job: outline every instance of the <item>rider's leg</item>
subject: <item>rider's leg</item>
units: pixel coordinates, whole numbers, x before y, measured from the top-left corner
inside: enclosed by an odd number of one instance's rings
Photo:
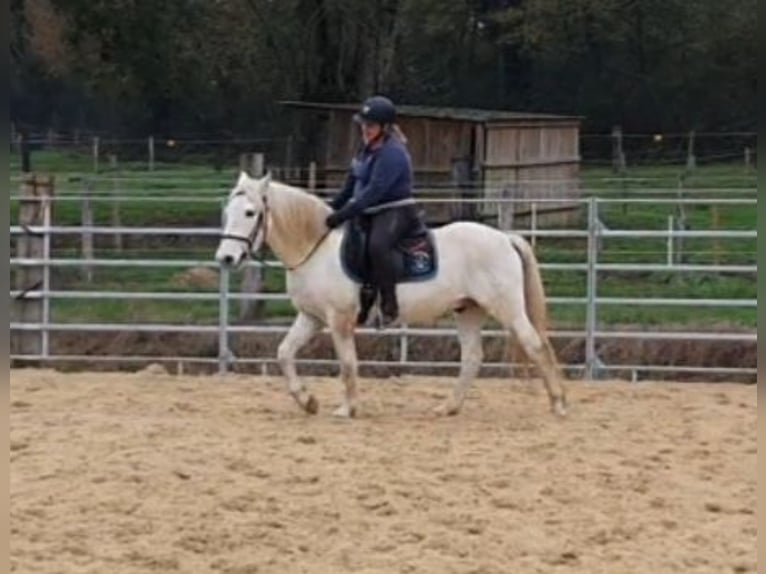
[[[370,231],[368,248],[371,261],[372,276],[381,293],[381,307],[384,323],[390,323],[398,317],[398,304],[396,298],[396,266],[393,250],[397,242],[406,235],[413,225],[415,220],[415,213],[411,206],[396,208],[385,210],[374,216]]]
[[[366,282],[360,286],[360,309],[357,316],[357,325],[364,325],[367,321],[371,309],[375,303],[378,296],[378,289],[376,285],[370,282]],[[365,272],[369,274],[372,267],[368,245],[369,241],[370,221],[367,216],[363,216],[351,223],[361,227],[363,231],[361,235],[364,240],[361,250],[362,267],[367,271]]]

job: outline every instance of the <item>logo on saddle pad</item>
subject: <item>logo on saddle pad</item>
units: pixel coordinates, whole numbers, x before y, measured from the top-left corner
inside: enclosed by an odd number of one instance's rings
[[[405,264],[409,273],[413,275],[420,275],[430,272],[432,263],[432,259],[428,249],[429,245],[425,239],[412,246],[402,249],[405,260]]]

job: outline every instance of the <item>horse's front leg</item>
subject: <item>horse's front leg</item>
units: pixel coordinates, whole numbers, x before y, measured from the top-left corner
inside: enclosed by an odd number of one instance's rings
[[[355,317],[351,315],[335,314],[330,321],[330,330],[336,353],[340,366],[340,373],[345,389],[343,403],[333,412],[334,416],[349,418],[355,416],[357,399],[357,371],[358,367],[354,336],[355,322]]]
[[[301,312],[297,316],[287,334],[278,347],[278,360],[283,374],[286,378],[289,392],[299,405],[309,414],[316,414],[319,406],[315,397],[307,392],[303,383],[297,374],[295,363],[295,356],[302,347],[309,342],[321,327],[321,323],[311,316]]]

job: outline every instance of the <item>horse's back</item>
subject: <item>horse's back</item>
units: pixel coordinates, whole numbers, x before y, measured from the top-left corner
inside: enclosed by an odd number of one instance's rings
[[[506,245],[510,245],[505,233],[497,229],[484,224],[470,221],[456,221],[438,228],[433,229],[434,236],[438,246],[443,243],[462,242],[467,242],[466,246],[481,246],[488,247],[492,245],[496,246],[501,244]]]

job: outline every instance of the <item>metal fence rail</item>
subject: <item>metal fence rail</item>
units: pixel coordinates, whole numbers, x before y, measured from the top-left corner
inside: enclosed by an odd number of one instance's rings
[[[43,269],[44,283],[28,290],[14,289],[9,294],[12,299],[42,300],[44,307],[41,322],[10,322],[10,332],[39,333],[43,343],[39,354],[15,354],[10,358],[20,361],[68,361],[139,362],[153,361],[216,364],[222,372],[236,364],[273,364],[274,357],[234,357],[229,348],[229,335],[241,333],[285,334],[287,327],[283,325],[232,325],[229,321],[229,301],[287,301],[287,293],[267,293],[247,294],[229,292],[229,272],[221,270],[218,290],[209,292],[63,290],[50,288],[50,274],[54,268],[218,268],[212,260],[179,259],[111,258],[90,259],[51,257],[51,239],[56,236],[77,234],[199,237],[215,239],[221,229],[204,227],[72,226],[47,225],[37,226],[15,225],[10,226],[11,236],[35,235],[46,239],[43,258],[10,258],[11,268],[37,267]],[[542,271],[573,271],[585,274],[587,288],[584,296],[550,297],[551,305],[585,305],[586,318],[582,330],[551,332],[553,338],[582,338],[585,343],[585,363],[564,365],[567,370],[582,373],[590,379],[607,372],[629,372],[634,379],[638,373],[706,373],[755,375],[756,368],[604,364],[597,354],[598,343],[609,339],[711,341],[752,343],[757,341],[756,331],[718,332],[607,329],[599,328],[598,309],[602,306],[653,306],[733,308],[757,308],[757,298],[610,297],[599,295],[599,274],[609,272],[642,273],[646,272],[757,274],[756,264],[694,264],[673,262],[669,257],[667,263],[609,263],[599,261],[602,240],[614,238],[679,240],[684,239],[757,239],[757,231],[736,229],[718,230],[660,229],[609,229],[600,221],[600,205],[637,203],[755,205],[758,201],[752,198],[687,199],[658,198],[596,199],[571,200],[586,204],[588,212],[587,229],[525,229],[517,232],[530,238],[586,239],[585,261],[569,263],[540,262]],[[218,336],[218,357],[199,357],[54,355],[49,352],[50,333],[71,332],[105,333],[114,331],[153,333],[201,333]],[[56,300],[109,300],[211,301],[219,304],[218,324],[192,325],[157,323],[64,323],[50,321],[50,304]],[[400,355],[397,361],[361,361],[360,365],[423,368],[454,368],[456,363],[412,360],[408,353],[409,337],[443,337],[457,334],[454,328],[404,328],[379,331],[360,329],[360,335],[392,337],[400,341]],[[278,261],[256,261],[248,265],[281,268]],[[485,329],[485,337],[505,336],[505,331]],[[488,364],[487,368],[508,367],[507,363]],[[313,364],[335,364],[331,361],[307,360]],[[449,201],[476,202],[471,199]]]

